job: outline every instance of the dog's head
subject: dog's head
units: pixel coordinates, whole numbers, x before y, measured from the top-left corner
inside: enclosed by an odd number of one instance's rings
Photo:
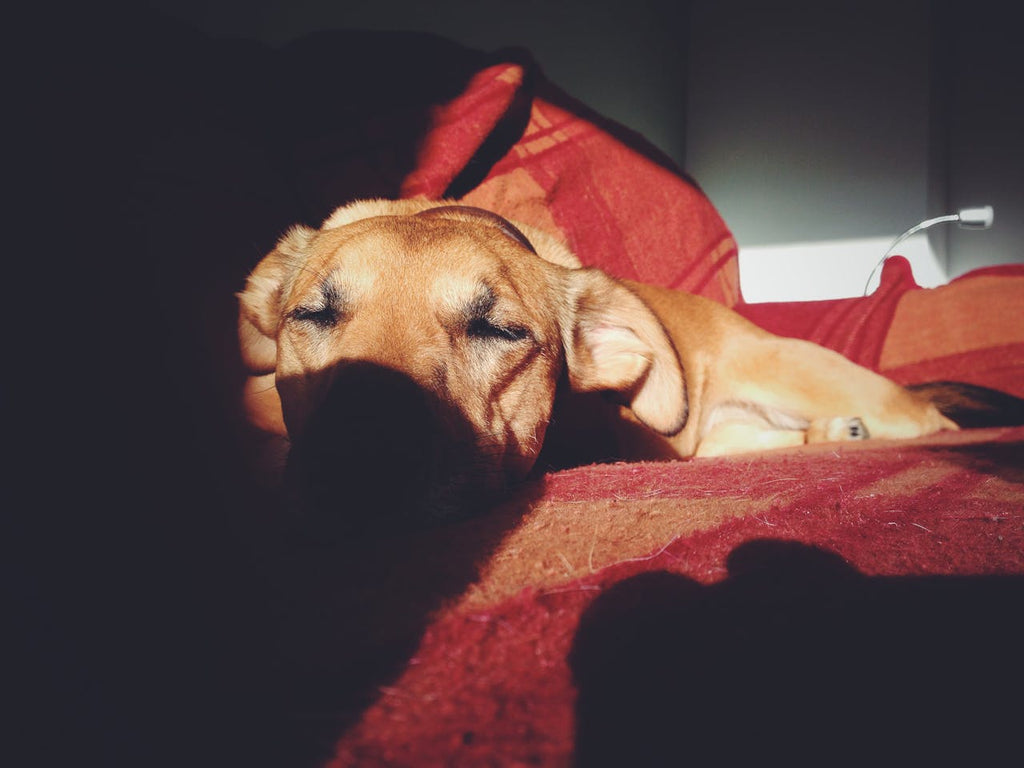
[[[619,392],[639,421],[666,435],[682,429],[687,414],[682,370],[672,345],[654,314],[626,287],[597,270],[574,268],[574,256],[547,235],[515,226],[492,213],[462,206],[377,201],[341,208],[320,230],[294,227],[251,273],[241,297],[240,334],[243,356],[252,373],[273,375],[299,481],[313,503],[342,506],[351,501],[397,505],[414,512],[444,514],[529,472],[539,454],[560,380],[576,391]]]

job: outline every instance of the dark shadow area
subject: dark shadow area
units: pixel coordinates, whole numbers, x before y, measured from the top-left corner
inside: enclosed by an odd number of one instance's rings
[[[242,371],[235,336],[238,291],[249,271],[291,223],[314,223],[352,197],[394,193],[412,163],[430,106],[457,94],[480,63],[480,55],[424,36],[333,34],[274,50],[244,41],[213,40],[132,7],[83,9],[40,35],[23,79],[32,89],[33,142],[18,146],[28,162],[54,172],[20,188],[22,199],[40,210],[46,227],[19,226],[34,241],[12,256],[17,297],[11,316],[21,319],[9,351],[19,370],[6,381],[16,453],[13,514],[5,515],[5,582],[14,607],[13,653],[18,765],[187,766],[302,766],[322,763],[337,736],[407,661],[432,610],[461,591],[476,574],[475,565],[518,517],[515,503],[489,515],[419,531],[405,528],[330,541],[296,532],[275,494],[252,482],[239,445]]]
[[[995,389],[953,381],[939,381],[920,384],[908,385],[907,389],[927,398],[945,415],[962,428],[980,428],[1004,426],[1019,426],[1024,424],[1024,399],[1012,395]]]
[[[603,594],[583,616],[570,658],[578,690],[576,764],[580,766],[663,765],[995,765],[1017,751],[1024,673],[1022,604],[1024,579],[1016,577],[867,578],[830,553],[800,544],[767,540],[744,544],[730,555],[728,580],[708,587],[663,571],[626,579]]]
[[[456,407],[427,392],[399,372],[362,362],[351,362],[335,370],[323,402],[293,442],[282,487],[258,499],[259,477],[241,477],[248,490],[246,506],[221,510],[234,513],[235,537],[248,545],[264,603],[266,660],[274,665],[273,672],[259,671],[267,683],[268,702],[278,721],[268,727],[263,756],[273,765],[317,766],[329,759],[337,739],[405,668],[434,613],[459,596],[478,575],[478,568],[543,489],[541,481],[509,488],[494,467],[485,467],[473,449],[473,427]]]
[[[478,444],[473,426],[456,406],[427,391],[401,372],[356,360],[302,379],[304,387],[326,389],[324,401],[314,410],[304,428],[292,439],[285,475],[288,507],[296,518],[296,530],[321,541],[415,530],[437,524],[456,522],[500,500],[500,495],[515,478],[506,478],[498,459],[489,460]],[[288,379],[281,379],[278,390],[284,392]]]
[[[1009,483],[1024,484],[1024,462],[1020,459],[1024,453],[1024,444],[1017,439],[1002,442],[996,441],[963,445],[931,446],[927,448],[943,460],[953,463],[977,473],[997,477]]]
[[[266,655],[250,671],[262,682],[262,701],[272,719],[257,737],[262,744],[259,759],[266,765],[317,766],[329,759],[336,741],[378,697],[381,687],[392,684],[415,653],[423,631],[435,612],[462,593],[478,573],[477,568],[522,515],[539,486],[525,487],[511,502],[457,522],[413,521],[405,510],[374,503],[340,505],[336,513],[377,515],[368,526],[336,521],[272,517],[255,544],[252,568],[259,573],[260,596],[265,600],[261,619],[269,634],[260,639]],[[396,467],[390,479],[395,485],[404,482],[401,469]]]
[[[613,434],[606,426],[618,419],[622,397],[616,393],[595,392],[589,393],[572,392],[566,374],[564,374],[556,393],[556,402],[537,465],[540,470],[553,471],[599,463],[609,463],[622,460],[622,456],[629,456],[631,461],[661,461],[678,459],[678,455],[663,437],[639,423],[625,422],[618,424]]]

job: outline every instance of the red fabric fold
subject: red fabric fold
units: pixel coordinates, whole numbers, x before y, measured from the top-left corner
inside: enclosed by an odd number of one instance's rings
[[[704,193],[639,137],[590,114],[547,84],[532,98],[528,123],[517,141],[491,168],[481,183],[465,195],[465,201],[540,227],[557,229],[584,264],[603,269],[613,275],[695,292],[731,306],[739,300],[737,249],[729,229]],[[422,144],[418,168],[407,177],[402,189],[403,196],[441,197],[466,163],[475,158],[490,131],[494,130],[526,83],[521,65],[507,64],[488,68],[475,77],[463,95],[435,110],[433,124]]]
[[[500,64],[483,69],[471,79],[462,95],[445,105],[433,108],[431,128],[422,141],[419,150],[417,167],[403,180],[401,192],[403,197],[441,198],[458,175],[462,172],[509,111],[519,90],[524,87],[524,71],[520,65]]]
[[[902,255],[888,258],[883,267],[879,287],[869,296],[834,300],[750,304],[742,303],[734,307],[736,311],[758,325],[781,336],[805,339],[837,351],[860,365],[877,370],[883,345],[898,304],[906,292],[920,288],[914,279],[910,263]]]

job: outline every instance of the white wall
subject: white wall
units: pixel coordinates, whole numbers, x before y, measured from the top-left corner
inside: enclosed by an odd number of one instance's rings
[[[926,2],[900,3],[870,1],[851,4],[784,2],[762,4],[727,2],[693,3],[686,165],[721,211],[740,244],[742,289],[748,301],[860,295],[873,267],[896,236],[928,215],[929,151],[929,39]],[[914,271],[936,283],[945,280],[945,266],[924,240],[913,247]]]
[[[1019,5],[989,0],[975,0],[965,7],[942,2],[936,40],[947,55],[935,72],[944,84],[945,99],[942,116],[948,128],[948,205],[954,210],[984,202],[994,205],[995,223],[991,230],[974,232],[953,228],[949,229],[949,273],[952,278],[976,267],[993,264],[1024,263],[1024,57],[1020,40]]]
[[[918,283],[932,287],[981,264],[1024,262],[1024,98],[1019,42],[1007,9],[990,2],[963,4],[918,1],[814,3],[788,1],[767,3],[698,0],[692,4],[686,168],[697,178],[732,228],[740,245],[741,287],[748,301],[843,297],[863,294],[868,275],[896,237],[919,221],[963,208],[993,204],[996,225],[989,231],[969,231],[945,224],[902,242],[896,251],[911,260]]]

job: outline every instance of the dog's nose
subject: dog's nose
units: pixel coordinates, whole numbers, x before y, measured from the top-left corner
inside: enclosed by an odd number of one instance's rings
[[[423,506],[435,492],[434,486],[444,482],[441,447],[453,440],[451,418],[437,398],[402,373],[365,363],[350,363],[335,371],[327,396],[292,447],[289,470],[301,511],[345,531],[360,531],[424,516]]]
[[[317,438],[355,461],[361,456],[371,455],[401,459],[419,455],[422,442],[430,435],[433,418],[426,391],[409,378],[396,371],[365,363],[345,364],[336,372],[325,401],[317,411],[310,428]]]

